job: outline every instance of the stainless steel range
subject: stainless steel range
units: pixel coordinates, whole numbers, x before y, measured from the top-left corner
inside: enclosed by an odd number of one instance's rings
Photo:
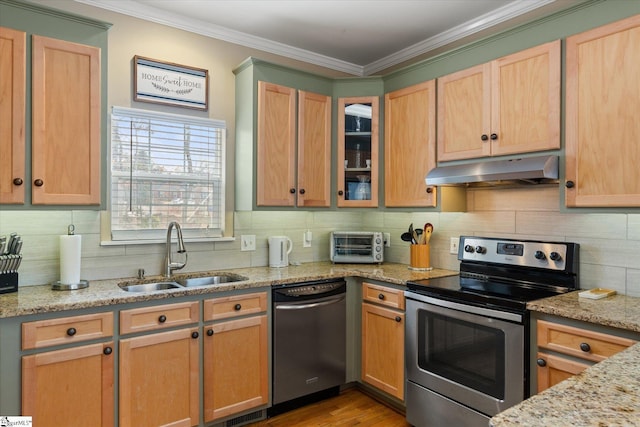
[[[406,367],[407,371],[406,412],[408,422],[416,426],[444,425],[467,426],[486,426],[490,417],[528,397],[529,357],[529,318],[526,302],[578,289],[578,244],[563,242],[546,242],[465,236],[461,236],[459,244],[460,275],[408,282],[406,292]]]

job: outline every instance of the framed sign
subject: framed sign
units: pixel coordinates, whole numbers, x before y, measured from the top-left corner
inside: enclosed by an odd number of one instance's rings
[[[163,62],[135,55],[134,60],[134,101],[155,103],[202,110],[208,110],[208,70],[171,63]]]

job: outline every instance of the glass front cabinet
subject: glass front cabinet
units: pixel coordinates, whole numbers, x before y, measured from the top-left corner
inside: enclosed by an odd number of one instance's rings
[[[337,188],[337,206],[342,207],[378,207],[378,161],[379,131],[378,127],[379,107],[379,98],[375,96],[365,97],[338,98],[338,154],[337,171],[338,175]]]

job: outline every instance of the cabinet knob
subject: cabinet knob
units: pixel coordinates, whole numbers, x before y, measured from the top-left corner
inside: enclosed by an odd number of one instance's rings
[[[43,180],[41,179],[37,179],[34,181],[34,185],[37,187],[41,187],[43,184]]]
[[[112,354],[113,351],[111,347],[105,347],[103,350],[103,354],[108,355]]]
[[[296,189],[294,188],[290,188],[289,192],[292,194],[295,194],[296,193]]]
[[[385,299],[385,295],[381,293],[378,295],[378,297],[380,300],[384,300]]]
[[[576,184],[572,181],[570,180],[566,182],[565,185],[566,188],[573,188],[575,185]]]
[[[304,195],[305,194],[305,190],[304,189],[300,189],[299,192],[300,194]]]
[[[584,343],[580,343],[580,349],[584,352],[590,352],[591,350],[590,344],[582,342]]]
[[[497,140],[498,139],[498,135],[496,133],[492,133],[490,137],[492,141],[493,140]]]
[[[343,196],[344,193],[343,190],[339,190],[338,193],[339,196]]]
[[[489,139],[488,135],[484,134],[481,136],[481,140],[483,141],[487,141]]]
[[[17,186],[19,186],[23,184],[23,182],[22,178],[14,178],[13,180],[13,184]]]
[[[207,333],[208,336],[213,336],[214,334],[214,330],[212,329],[208,329],[206,333]]]
[[[538,366],[543,367],[547,366],[546,365],[546,361],[544,359],[540,358],[538,358],[536,362]]]
[[[431,187],[427,187],[426,189],[426,193],[433,193],[433,188]]]
[[[68,329],[67,330],[66,332],[68,336],[74,336],[77,332],[78,331],[74,328],[72,327]]]
[[[159,322],[162,323],[166,322],[167,319],[165,315],[160,315],[158,319]]]
[[[241,304],[235,304],[234,309],[237,311],[241,310],[242,307]]]
[[[199,337],[199,333],[197,331],[193,331],[195,332],[192,332],[191,336],[193,339],[197,339]]]
[[[396,316],[395,319],[396,322],[401,322],[401,320],[402,320],[400,316]]]

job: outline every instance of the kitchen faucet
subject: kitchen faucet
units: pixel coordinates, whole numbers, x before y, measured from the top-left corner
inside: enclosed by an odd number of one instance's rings
[[[167,230],[166,243],[165,268],[165,272],[164,274],[166,278],[170,278],[173,270],[178,270],[184,268],[187,262],[187,253],[184,245],[181,227],[177,222],[173,221],[169,223]],[[185,253],[185,261],[181,263],[172,262],[171,255],[171,245],[172,229],[175,227],[177,233],[178,243],[177,253]]]

